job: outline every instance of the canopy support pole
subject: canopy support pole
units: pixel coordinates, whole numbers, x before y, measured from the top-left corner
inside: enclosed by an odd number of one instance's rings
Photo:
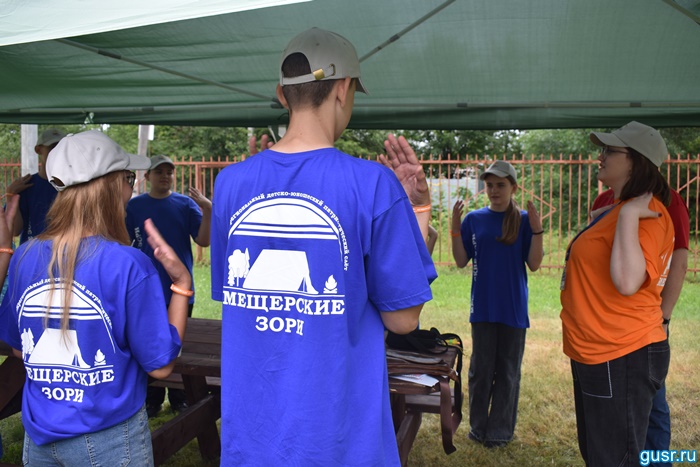
[[[389,38],[389,39],[373,49],[369,52],[361,57],[358,61],[362,62],[373,55],[386,47],[392,43],[397,41],[407,33],[426,21],[456,1],[457,0],[448,0],[412,23],[402,30]]]
[[[90,46],[74,41],[67,39],[56,39],[55,41],[100,55],[110,58],[123,61],[143,67],[159,71],[184,78],[190,80],[199,82],[222,88],[228,90],[263,99],[267,101],[277,102],[276,98],[260,94],[240,88],[216,81],[211,80],[188,74],[151,64],[127,57],[117,53]]]

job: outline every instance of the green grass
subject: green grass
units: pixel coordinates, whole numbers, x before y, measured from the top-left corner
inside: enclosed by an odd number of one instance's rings
[[[571,377],[568,360],[561,351],[561,325],[559,317],[559,273],[546,271],[529,274],[531,327],[528,331],[523,367],[518,420],[514,441],[504,448],[487,449],[468,440],[468,413],[466,405],[463,410],[464,419],[455,436],[456,452],[447,456],[442,449],[438,415],[426,414],[408,460],[411,466],[465,465],[484,466],[521,466],[525,465],[582,466],[577,444]],[[696,278],[688,278],[677,306],[671,327],[672,361],[667,383],[668,398],[672,413],[673,435],[671,449],[697,449],[700,445],[700,375],[698,367],[700,356],[700,309],[698,302],[700,283]],[[471,342],[468,315],[471,277],[468,271],[449,267],[439,267],[440,276],[433,285],[434,299],[426,305],[421,316],[421,327],[437,327],[440,331],[458,333],[463,339],[467,350],[463,375],[466,391],[466,373]],[[210,299],[209,268],[199,265],[195,271],[198,298],[194,311],[194,317],[220,318],[220,304]],[[0,422],[6,462],[20,463],[22,432],[20,420],[16,416]],[[201,460],[195,440],[177,453],[164,465],[181,467],[218,465]],[[166,407],[157,418],[151,421],[151,428],[159,426],[173,416]]]

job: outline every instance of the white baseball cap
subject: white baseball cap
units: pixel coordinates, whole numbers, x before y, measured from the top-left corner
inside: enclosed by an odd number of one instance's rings
[[[487,170],[480,175],[480,180],[484,180],[488,174],[492,174],[498,177],[505,178],[509,176],[517,183],[517,174],[513,166],[509,163],[501,160],[497,160],[490,165]]]
[[[51,184],[60,192],[68,187],[87,182],[112,172],[124,170],[144,170],[150,168],[151,162],[147,157],[127,153],[115,142],[102,132],[95,130],[66,135],[50,153],[46,165],[47,176]]]
[[[601,147],[608,146],[632,148],[647,158],[659,168],[668,155],[668,150],[663,138],[657,130],[651,127],[635,121],[633,121],[610,133],[598,132],[592,132],[589,137],[594,144]]]
[[[299,84],[316,81],[342,79],[348,77],[357,79],[357,91],[368,94],[360,78],[360,63],[355,49],[349,40],[338,34],[318,28],[312,28],[301,33],[292,39],[284,50],[280,63],[280,86]],[[291,77],[284,77],[281,67],[287,57],[295,53],[302,53],[309,62],[312,72],[301,76]]]
[[[55,128],[51,128],[46,130],[39,136],[35,146],[50,146],[58,142],[67,135],[64,132]]]

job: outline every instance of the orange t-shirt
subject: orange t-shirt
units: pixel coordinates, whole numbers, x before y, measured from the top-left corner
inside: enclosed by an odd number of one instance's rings
[[[674,244],[674,229],[668,212],[660,201],[653,197],[649,209],[663,213],[659,219],[639,219],[639,238],[646,262],[647,279],[639,290],[631,296],[622,296],[613,284],[610,272],[610,261],[619,212],[624,202],[614,208],[594,225],[582,233],[572,244],[565,272],[565,279],[561,296],[564,353],[577,362],[588,364],[598,364],[621,357],[652,343],[666,340],[666,335],[662,327],[661,292],[666,279]]]

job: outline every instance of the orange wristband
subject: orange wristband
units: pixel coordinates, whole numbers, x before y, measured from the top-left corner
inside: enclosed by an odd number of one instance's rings
[[[430,212],[432,207],[431,204],[426,204],[428,205],[417,206],[413,206],[413,209],[414,213],[419,213]]]
[[[451,231],[450,234],[452,238],[455,238],[461,236],[461,232],[455,232]]]
[[[0,248],[0,253],[6,253],[12,255],[14,252],[15,251],[11,248]]]
[[[192,290],[185,290],[179,287],[174,284],[170,285],[170,290],[176,294],[188,297],[190,297],[194,295],[194,291]]]

